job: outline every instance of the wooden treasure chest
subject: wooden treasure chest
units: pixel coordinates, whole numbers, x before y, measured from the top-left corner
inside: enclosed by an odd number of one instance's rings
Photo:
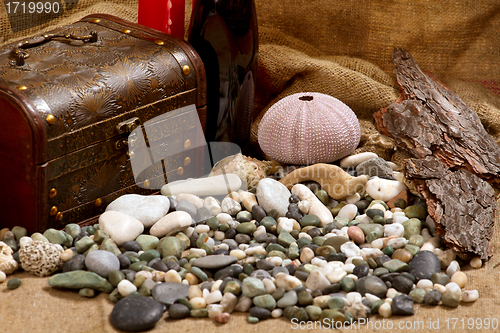
[[[128,193],[148,194],[158,190],[164,184],[173,180],[198,177],[206,173],[203,162],[206,88],[205,72],[202,62],[191,46],[179,38],[107,15],[90,15],[75,23],[39,36],[4,46],[0,50],[0,117],[2,121],[0,133],[0,208],[2,212],[0,227],[24,226],[31,232],[54,228],[62,228],[69,223],[81,223],[102,213],[107,205],[119,196]]]

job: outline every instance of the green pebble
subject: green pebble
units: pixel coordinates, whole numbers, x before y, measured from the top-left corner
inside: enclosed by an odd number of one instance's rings
[[[251,275],[254,271],[255,270],[252,264],[248,263],[244,263],[246,264],[243,264],[243,272],[248,275]]]
[[[156,270],[146,265],[144,266],[143,266],[141,270],[144,271],[153,272]]]
[[[143,285],[138,289],[137,293],[138,292],[141,296],[151,296],[151,290],[150,290]]]
[[[312,243],[319,246],[323,246],[323,245],[327,238],[323,236],[317,236],[315,237],[314,237],[312,242],[314,242]]]
[[[286,253],[286,248],[276,243],[271,243],[266,247],[266,251],[268,252],[275,251],[279,251],[283,253]]]
[[[443,286],[444,286],[450,282],[450,277],[445,273],[433,273],[431,276],[431,281],[435,284],[439,284]]]
[[[207,241],[209,237],[207,233],[200,233],[196,241],[196,247],[200,248],[202,244],[203,244]]]
[[[236,219],[238,220],[242,218],[245,219],[252,220],[253,218],[251,213],[243,210],[243,211],[238,212],[237,216],[236,214]]]
[[[398,199],[394,201],[394,206],[398,208],[400,208],[404,210],[407,206],[407,204],[405,200],[401,198]]]
[[[325,190],[319,190],[315,192],[316,197],[326,206],[328,203],[330,198],[328,194]]]
[[[262,280],[256,278],[248,277],[243,280],[242,287],[242,293],[246,296],[252,298],[256,296],[262,295],[266,293],[264,285],[262,281]]]
[[[356,286],[354,281],[353,279],[348,277],[344,277],[340,282],[340,286],[342,290],[348,293],[349,292],[354,291]]]
[[[99,223],[95,223],[93,226],[96,231],[100,229]]]
[[[345,303],[345,299],[340,297],[330,297],[330,299],[328,299],[327,304],[330,310],[331,309],[341,309],[346,305]]]
[[[384,254],[389,256],[390,257],[392,256],[394,252],[394,248],[392,246],[389,246],[385,247],[382,251]]]
[[[349,221],[350,220],[346,217],[342,217],[336,216],[334,220],[343,227],[348,225]]]
[[[206,250],[205,251],[207,255],[211,255],[213,251],[211,247],[207,244],[205,243],[201,245],[200,249]]]
[[[64,229],[65,232],[70,235],[75,239],[80,234],[82,229],[81,228],[78,224],[70,223],[72,224],[67,224]]]
[[[268,251],[267,257],[279,257],[284,260],[286,259],[286,254],[280,251],[275,251],[277,250],[269,252]]]
[[[131,293],[130,292],[129,296],[126,297],[130,297],[141,296],[138,291],[135,291]]]
[[[96,230],[95,227],[91,226],[88,226],[87,229],[87,233],[88,231],[89,235],[94,235]]]
[[[315,227],[319,225],[320,221],[318,217],[316,215],[310,214],[312,215],[304,215],[300,221],[300,223],[302,227],[313,226]]]
[[[294,305],[295,306],[289,306],[285,308],[282,315],[291,320],[294,319],[298,320],[298,322],[303,322],[308,321],[309,317],[305,309]]]
[[[390,208],[383,200],[372,200],[370,203],[370,204],[368,208],[369,210],[373,205],[377,204],[381,204],[386,210],[386,211],[391,209]]]
[[[157,247],[159,242],[159,240],[156,236],[142,234],[138,236],[135,240],[141,245],[143,251],[145,251],[158,248]]]
[[[384,225],[386,224],[385,218],[384,217],[379,215],[375,215],[372,222],[377,224]]]
[[[93,244],[88,250],[83,253],[86,257],[90,252],[97,250],[99,250],[99,248],[98,244]]]
[[[48,239],[50,243],[54,244],[58,244],[62,245],[66,243],[67,241],[66,235],[68,235],[62,231],[57,230],[52,228],[48,228],[42,235]]]
[[[407,244],[404,249],[411,253],[413,255],[411,256],[415,256],[420,250],[420,247],[418,246]]]
[[[206,225],[208,225],[209,226],[211,230],[216,231],[219,227],[219,222],[217,218],[218,217],[213,216],[208,219],[207,218]]]
[[[442,295],[441,302],[443,303],[441,304],[447,307],[456,308],[460,303],[460,298],[456,295],[452,293],[446,292]]]
[[[162,258],[169,256],[174,256],[178,259],[180,259],[183,251],[181,242],[178,238],[170,236],[163,238],[163,240],[158,245],[157,249],[161,255]],[[203,235],[208,236],[206,233],[202,233],[198,239]]]
[[[187,306],[189,310],[193,310],[193,306],[192,305],[189,301],[188,299],[184,298],[180,298],[175,301],[177,303],[179,303]]]
[[[32,233],[31,237],[34,241],[38,241],[49,242],[47,238],[41,234],[37,232],[33,234]]]
[[[426,220],[425,219],[427,215],[427,211],[425,207],[416,205],[412,205],[405,208],[404,211],[405,215],[410,219],[414,218],[422,220]]]
[[[28,235],[27,230],[26,228],[19,226],[14,226],[11,230],[11,231],[15,236],[16,240],[18,241],[23,237]]]
[[[273,217],[267,216],[261,220],[260,225],[264,226],[266,228],[266,232],[276,232],[277,223],[275,219]]]
[[[320,319],[321,322],[325,322],[325,320],[329,323],[330,327],[335,327],[336,322],[337,323],[344,323],[346,318],[345,313],[344,315],[341,311],[334,309],[323,309]]]
[[[300,255],[299,252],[299,248],[296,242],[293,242],[289,247],[287,253],[287,257],[292,260],[298,259]]]
[[[256,225],[252,222],[243,222],[245,223],[241,223],[236,227],[236,231],[237,231],[240,233],[250,234],[251,236],[256,229]]]
[[[312,305],[313,303],[313,299],[311,295],[304,286],[300,286],[293,288],[294,292],[295,290],[298,298],[298,304],[302,306]]]
[[[273,218],[276,222],[280,216],[280,214],[278,210],[276,209],[271,209],[267,214],[268,216]]]
[[[376,218],[375,217],[375,216],[379,216],[384,217],[384,211],[380,209],[374,208],[376,209],[370,208],[373,205],[370,205],[368,209],[365,212],[366,215],[372,219]]]
[[[133,270],[137,272],[141,270],[142,270],[143,266],[146,266],[147,264],[147,262],[145,261],[137,261],[139,262],[132,263],[129,267],[129,269]]]
[[[334,217],[336,217],[341,209],[347,204],[343,203],[340,203],[335,206],[335,207],[331,209],[331,212]]]
[[[408,245],[412,245],[417,246],[420,248],[424,243],[424,238],[420,235],[414,235],[409,238],[409,240]]]
[[[357,226],[362,230],[367,238],[370,233],[374,233],[373,237],[376,239],[383,237],[384,233],[384,228],[382,225],[373,223],[365,224],[366,223],[362,223]]]
[[[117,256],[121,255],[122,253],[115,242],[110,238],[105,238],[101,243],[100,249],[103,250],[110,252],[116,255]],[[96,231],[96,233],[98,232],[100,231]]]
[[[329,255],[333,253],[337,253],[337,252],[333,246],[328,245],[324,245],[319,247],[315,251],[317,255],[322,256],[326,258]]]
[[[113,270],[109,273],[108,280],[115,288],[117,286],[119,282],[125,279],[125,275],[122,271],[118,270]]]
[[[412,236],[416,235],[420,235],[421,231],[422,225],[420,220],[416,218],[411,218],[408,220],[403,222],[402,224],[404,228],[404,237],[409,240]],[[418,207],[422,207],[420,206],[415,206]]]
[[[105,239],[110,238],[109,234],[106,232],[101,230],[97,230],[94,235],[94,242],[98,243],[102,243]]]
[[[315,321],[319,320],[321,316],[322,310],[320,307],[311,305],[307,305],[305,309],[307,314],[308,315],[310,320]]]
[[[230,226],[226,223],[221,224],[219,226],[219,230],[223,232],[228,231],[226,230],[230,229]]]
[[[259,322],[259,319],[257,317],[249,316],[247,318],[248,323],[255,324]]]
[[[208,275],[199,268],[194,266],[192,267],[191,268],[191,273],[197,276],[200,280],[205,281],[209,280],[208,279]]]
[[[249,276],[244,273],[240,273],[238,276],[238,278],[241,282],[242,281],[249,277]]]
[[[278,237],[278,243],[283,246],[285,247],[289,247],[292,243],[296,242],[296,240],[292,235],[291,237],[290,233],[283,229],[281,229],[281,230]]]
[[[22,280],[18,278],[11,278],[7,283],[7,287],[9,290],[13,290],[19,288],[22,284]]]
[[[271,295],[267,294],[263,295],[260,295],[253,298],[253,304],[256,306],[265,308],[271,311],[275,309],[276,307],[276,301]]]
[[[424,299],[426,292],[424,289],[420,288],[416,288],[412,290],[411,290],[409,294],[408,295],[413,298],[414,302],[417,303],[421,304],[424,303]]]
[[[135,263],[139,261],[138,256],[136,253],[132,254],[133,253],[128,253],[124,255],[129,259],[131,264]]]
[[[191,243],[189,237],[187,237],[184,233],[180,232],[174,237],[178,238],[181,243],[182,249],[183,251],[191,246]]]
[[[300,250],[301,249],[304,247],[304,246],[312,244],[312,241],[305,237],[304,237],[297,239],[297,244]]]
[[[109,295],[109,299],[112,303],[116,303],[120,300],[124,298],[119,292],[117,288],[115,288]]]
[[[385,301],[381,299],[379,300],[377,300],[372,303],[371,304],[370,306],[371,314],[378,314],[378,311],[381,305],[384,304]]]
[[[292,230],[290,233],[291,236],[295,239],[299,239],[298,234],[299,236],[299,230]]]
[[[79,295],[83,297],[90,298],[96,297],[95,296],[95,290],[90,288],[83,288],[79,290]]]
[[[234,281],[231,281],[227,282],[224,288],[223,294],[228,293],[228,292],[233,294],[237,296],[241,294],[241,286],[238,282]]]
[[[48,285],[52,287],[63,288],[76,289],[89,288],[97,290],[102,292],[109,293],[113,291],[113,286],[105,279],[101,277],[95,273],[87,271],[70,271],[72,272],[61,273],[51,276],[48,280]]]
[[[153,250],[148,250],[139,255],[139,260],[141,260],[145,261],[149,263],[152,260],[156,258],[160,258],[161,256],[158,250],[152,249]]]
[[[11,239],[4,239],[3,242],[9,246],[15,254],[19,249],[19,247],[15,239],[13,238]]]
[[[355,266],[364,265],[368,265],[367,261],[366,261],[362,259],[356,258],[352,260],[352,262]]]
[[[390,272],[402,272],[410,270],[408,264],[401,261],[397,259],[393,259],[383,264],[383,267],[387,268],[389,271]]]
[[[182,277],[180,278],[185,279],[187,273],[188,273],[187,269],[183,268],[181,268],[181,270],[177,273]]]
[[[331,231],[336,229],[336,224],[332,222],[333,223],[328,223],[327,225],[323,227],[323,233],[326,234],[330,233]]]
[[[378,265],[374,258],[367,258],[366,263],[367,261],[367,263],[371,269],[375,269],[379,266]]]
[[[331,246],[335,249],[336,253],[340,253],[340,246],[345,243],[349,241],[349,239],[348,237],[340,236],[333,236],[335,237],[330,237],[324,242],[323,246],[329,245],[330,246]]]
[[[140,288],[146,279],[147,278],[143,275],[140,275],[135,278],[134,277],[133,284],[138,288]]]
[[[190,313],[191,317],[198,318],[207,318],[208,316],[208,309],[205,308],[201,309],[191,310]]]
[[[75,242],[75,248],[77,252],[81,254],[88,250],[95,242],[88,236],[84,236],[79,240]]]

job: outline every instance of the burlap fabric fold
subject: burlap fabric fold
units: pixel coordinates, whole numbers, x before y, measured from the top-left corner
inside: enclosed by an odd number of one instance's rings
[[[362,139],[358,151],[375,151],[385,158],[398,161],[405,157],[404,152],[395,149],[393,141],[380,135],[373,126],[372,114],[393,102],[399,95],[390,58],[394,47],[403,47],[410,51],[422,69],[433,73],[453,90],[478,113],[485,128],[499,142],[500,132],[500,4],[497,0],[469,1],[442,1],[412,0],[394,1],[372,0],[287,0],[256,0],[259,23],[260,44],[258,81],[251,143],[258,153],[257,131],[259,122],[266,110],[277,100],[293,93],[309,91],[326,93],[338,98],[351,107],[358,117],[362,127]],[[8,277],[20,277],[24,284],[18,289],[9,292],[5,283],[0,285],[0,332],[116,332],[109,320],[113,305],[104,293],[92,299],[81,298],[77,292],[57,290],[47,287],[47,278],[37,278],[22,271]],[[468,278],[467,288],[479,290],[480,300],[471,304],[462,304],[456,309],[415,305],[415,316],[383,318],[377,315],[371,317],[372,324],[340,329],[339,331],[382,332],[494,332],[500,330],[500,290],[497,285],[500,274],[500,230],[497,226],[493,237],[494,255],[481,269],[463,268]],[[80,1],[62,1],[62,6],[71,3],[73,7],[54,20],[17,32],[11,30],[8,15],[0,4],[0,36],[7,42],[73,22],[90,13],[107,13],[133,21],[137,21],[137,1]],[[228,324],[222,325],[208,319],[160,320],[150,332],[233,332],[270,331],[274,332],[307,331],[321,331],[320,326],[293,325],[286,319],[268,320],[255,325],[247,324],[245,314],[234,314]],[[185,6],[189,10],[191,0]]]

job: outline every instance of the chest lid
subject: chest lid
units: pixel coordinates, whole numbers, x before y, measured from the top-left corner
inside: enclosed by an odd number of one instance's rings
[[[107,15],[90,15],[78,22],[52,31],[40,36],[4,46],[0,51],[0,88],[12,91],[25,105],[25,112],[36,122],[47,144],[35,158],[39,164],[74,151],[121,134],[120,124],[127,121],[129,112],[145,107],[158,101],[172,99],[171,110],[190,104],[205,105],[204,93],[200,87],[204,78],[203,67],[195,51],[181,39],[129,22]]]

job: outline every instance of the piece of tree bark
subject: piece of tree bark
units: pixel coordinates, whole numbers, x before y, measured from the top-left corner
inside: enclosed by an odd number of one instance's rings
[[[416,188],[426,200],[429,215],[434,220],[437,234],[441,236],[445,243],[460,254],[476,254],[486,261],[492,254],[492,245],[490,241],[493,233],[494,215],[496,204],[493,188],[487,182],[465,169],[453,171],[449,170],[436,157],[428,156],[422,159],[405,159],[405,176],[413,180]]]
[[[405,160],[405,177],[414,181],[415,188],[426,198],[429,214],[435,222],[437,232],[449,246],[461,254],[475,254],[486,260],[493,254],[490,241],[493,233],[494,215],[496,204],[493,188],[484,179],[492,183],[500,182],[500,148],[483,127],[477,114],[471,109],[455,94],[421,71],[414,58],[405,49],[395,49],[392,58],[396,68],[397,81],[403,92],[401,99],[374,114],[375,124],[380,133],[393,137],[399,147],[407,150],[415,159]]]

